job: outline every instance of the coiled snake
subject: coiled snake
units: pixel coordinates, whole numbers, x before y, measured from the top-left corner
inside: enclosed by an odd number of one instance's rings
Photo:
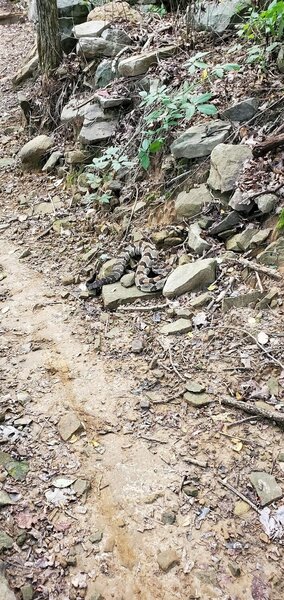
[[[159,260],[159,255],[155,247],[151,244],[143,240],[129,245],[118,255],[112,274],[97,281],[95,273],[86,283],[87,290],[99,292],[103,286],[109,284],[119,281],[126,269],[131,259],[140,256],[135,275],[135,284],[140,291],[147,292],[153,292],[161,290],[164,286],[170,271],[170,267],[162,266]]]

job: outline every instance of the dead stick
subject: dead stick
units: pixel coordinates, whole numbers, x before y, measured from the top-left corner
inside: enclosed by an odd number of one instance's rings
[[[202,468],[206,468],[208,465],[207,461],[203,461],[196,459],[192,457],[183,458],[184,462],[191,464],[196,465]]]
[[[181,380],[184,381],[186,380],[179,372],[178,370],[173,363],[172,355],[171,351],[171,347],[169,345],[168,349],[169,357],[171,365],[174,371]]]
[[[161,440],[154,438],[150,437],[152,438],[142,435],[138,436],[143,439],[149,441],[147,442],[151,442],[163,444],[167,444],[167,441],[163,440]]]
[[[254,416],[246,417],[233,422],[226,425],[227,428],[231,428],[243,423],[249,422],[255,419],[259,419],[260,417],[260,415],[256,415]]]
[[[143,312],[149,312],[157,310],[161,310],[164,309],[169,308],[169,304],[163,303],[165,304],[161,304],[146,306],[129,306],[131,307],[124,306],[120,307],[117,311],[130,312],[136,312],[134,311]]]
[[[244,495],[235,488],[232,485],[225,481],[221,479],[218,479],[218,481],[221,485],[225,487],[229,490],[231,491],[241,499],[248,504],[259,514],[260,514],[261,510],[251,501]]]
[[[276,411],[270,411],[263,408],[258,407],[248,402],[239,401],[229,397],[225,397],[221,399],[221,404],[243,410],[243,411],[253,415],[261,416],[269,420],[274,421],[278,424],[283,427],[284,425],[284,415]]]
[[[270,276],[270,277],[279,280],[283,279],[282,278],[282,276],[277,272],[264,266],[259,265],[256,263],[244,258],[240,258],[236,260],[242,265],[256,272],[257,272]]]

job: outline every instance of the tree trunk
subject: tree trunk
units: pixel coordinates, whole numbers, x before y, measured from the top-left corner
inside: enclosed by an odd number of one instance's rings
[[[38,27],[38,50],[40,67],[43,73],[48,74],[59,66],[62,59],[62,50],[59,29],[58,17],[57,0],[36,0]]]

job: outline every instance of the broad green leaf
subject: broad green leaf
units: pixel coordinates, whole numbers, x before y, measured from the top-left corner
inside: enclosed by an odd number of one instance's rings
[[[149,152],[153,153],[157,153],[161,148],[163,145],[164,141],[161,139],[157,139],[152,142],[149,147]]]
[[[202,103],[206,102],[212,98],[212,94],[211,92],[207,92],[192,98],[192,102],[194,103],[194,105],[204,104]]]
[[[208,68],[209,65],[207,65],[209,64],[201,61],[198,61],[193,64],[196,66],[196,67],[204,69],[204,68]]]
[[[226,71],[230,71],[231,70],[235,71],[239,71],[241,67],[242,66],[236,63],[226,63],[219,66],[222,68]]]
[[[141,149],[147,151],[148,149],[150,144],[150,140],[148,139],[144,139],[142,142]]]
[[[224,71],[223,68],[219,67],[218,69],[217,67],[213,69],[212,74],[217,77],[221,79],[222,79],[224,75]]]
[[[148,170],[148,169],[150,165],[150,159],[148,153],[141,151],[140,150],[139,157],[139,158],[141,166],[144,170]]]
[[[217,110],[215,106],[211,104],[203,104],[197,106],[197,110],[203,114],[211,116],[211,115],[215,115],[217,112]]]
[[[186,108],[185,117],[188,121],[189,120],[194,116],[196,108],[193,104],[188,104],[188,107]]]

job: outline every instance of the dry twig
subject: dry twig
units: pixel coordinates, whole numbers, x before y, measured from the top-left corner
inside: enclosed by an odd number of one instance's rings
[[[231,491],[241,499],[248,504],[249,504],[259,515],[261,511],[260,510],[253,502],[235,488],[229,483],[221,479],[218,479],[218,481],[221,485],[225,487],[229,490]]]
[[[284,425],[284,415],[274,410],[267,410],[248,402],[240,401],[234,399],[230,397],[223,397],[220,402],[227,406],[232,406],[236,408],[244,411],[255,416],[261,416],[271,421],[275,421],[279,425],[283,427]]]

